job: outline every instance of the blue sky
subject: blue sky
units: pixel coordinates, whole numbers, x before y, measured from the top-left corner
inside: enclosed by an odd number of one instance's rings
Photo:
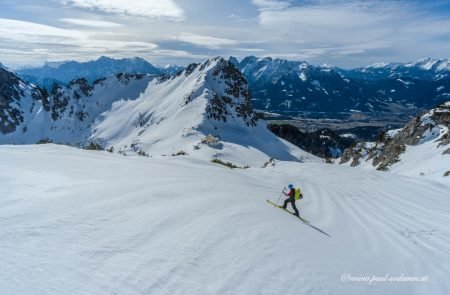
[[[156,64],[174,63],[183,65],[217,55],[242,57],[250,55],[279,57],[294,60],[305,60],[314,64],[326,63],[344,67],[357,67],[379,62],[406,62],[425,57],[448,58],[450,50],[450,1],[381,0],[377,1],[303,0],[138,0],[131,1],[112,0],[0,0],[0,62],[11,67],[41,64],[46,61],[78,60],[82,61],[95,59],[102,55],[113,57],[125,57],[140,56]]]

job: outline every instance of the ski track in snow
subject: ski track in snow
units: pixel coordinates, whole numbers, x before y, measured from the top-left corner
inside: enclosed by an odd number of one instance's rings
[[[447,294],[450,284],[447,280],[450,274],[450,212],[449,185],[430,180],[319,163],[301,163],[281,162],[275,167],[233,170],[197,159],[177,158],[156,159],[139,157],[124,157],[103,152],[93,152],[53,145],[36,146],[0,146],[0,260],[0,289],[2,294]],[[311,222],[310,226],[267,204],[265,199],[277,200],[282,187],[291,182],[301,186],[305,198],[297,203],[302,217]],[[429,282],[389,283],[341,282],[341,276],[348,273],[354,276],[390,275],[429,276]]]

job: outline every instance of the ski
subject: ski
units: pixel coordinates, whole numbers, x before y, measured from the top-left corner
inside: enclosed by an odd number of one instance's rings
[[[311,223],[307,220],[302,218],[302,217],[294,215],[292,212],[284,208],[283,207],[276,204],[269,200],[267,200],[267,202],[275,207],[279,208],[285,211],[294,216],[295,216],[305,223],[307,224]]]

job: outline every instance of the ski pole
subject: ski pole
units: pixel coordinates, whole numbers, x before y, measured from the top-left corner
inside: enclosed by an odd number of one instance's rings
[[[280,200],[283,193],[286,188],[285,186],[280,194],[279,198],[276,203],[277,206],[279,201]]]

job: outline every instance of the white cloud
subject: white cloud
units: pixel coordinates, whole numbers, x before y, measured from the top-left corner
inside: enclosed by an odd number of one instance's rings
[[[365,26],[371,25],[388,20],[392,20],[392,17],[396,17],[403,13],[394,10],[397,8],[383,6],[367,9],[363,6],[353,3],[348,4],[332,5],[301,6],[278,10],[264,10],[259,14],[260,23],[264,25],[288,25],[289,27],[296,26],[300,28],[317,27],[325,27],[331,29],[352,28],[358,28],[354,25]]]
[[[172,0],[132,0],[128,1],[120,0],[60,0],[63,4],[76,7],[94,10],[99,10],[107,13],[146,17],[155,18],[160,18],[178,20],[182,20],[184,16],[184,11]]]
[[[130,54],[144,52],[148,52],[158,48],[158,45],[150,42],[121,40],[102,38],[95,32],[89,31],[63,29],[56,27],[30,22],[0,18],[0,43],[2,46],[0,53],[4,53],[5,62],[12,62],[17,64],[23,56],[31,56],[37,59],[46,60],[58,60],[69,57],[76,59],[82,58],[86,56],[93,57],[106,54],[115,53]],[[20,52],[14,50],[15,48],[20,48]],[[14,57],[14,52],[18,53]]]
[[[94,28],[113,28],[122,27],[122,25],[117,23],[105,21],[92,20],[84,19],[64,18],[59,20],[63,21],[62,22],[79,26],[91,27]]]
[[[134,48],[145,48],[150,50],[156,48],[158,45],[149,42],[133,41],[126,41],[103,39],[99,38],[95,32],[60,28],[36,23],[9,19],[0,19],[0,39],[25,43],[34,44],[64,45],[77,46],[82,47],[84,51],[87,48],[102,48],[114,50],[127,47]]]
[[[240,43],[239,41],[235,40],[220,38],[209,36],[195,34],[189,33],[183,33],[176,36],[170,38],[170,39],[188,43],[198,46],[201,46],[206,47],[212,49],[218,49],[223,46],[227,46],[236,45]]]
[[[48,38],[47,43],[55,39],[65,40],[66,39],[83,38],[86,36],[83,32],[75,30],[63,29],[51,26],[36,23],[17,20],[0,18],[0,38],[30,43],[35,42],[39,40],[47,40],[44,38]]]
[[[382,3],[371,1],[359,1],[339,2],[323,0],[325,1],[307,2],[296,6],[291,3],[289,7],[271,5],[266,3],[266,9],[259,10],[259,22],[271,44],[280,44],[280,46],[273,46],[272,50],[277,49],[306,59],[311,58],[329,60],[335,57],[370,55],[370,52],[380,52],[394,46],[396,41],[403,38],[400,33],[402,26],[410,20],[412,14],[403,3],[392,1],[386,1]],[[261,2],[273,2],[267,0]],[[331,61],[335,62],[338,58]]]

